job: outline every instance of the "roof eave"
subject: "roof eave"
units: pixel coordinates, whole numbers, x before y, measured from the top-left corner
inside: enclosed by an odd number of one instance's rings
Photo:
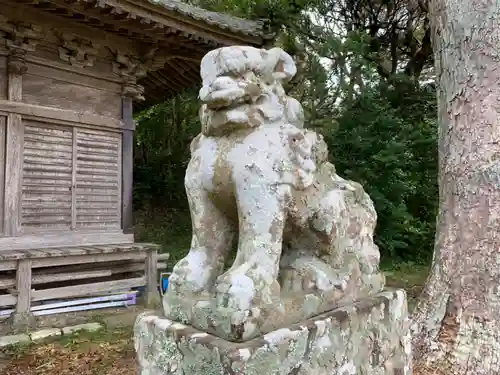
[[[244,20],[204,10],[176,0],[105,0],[101,2],[120,11],[132,14],[146,24],[156,23],[161,26],[178,30],[185,36],[194,39],[217,42],[216,43],[222,45],[249,44],[256,46],[262,46],[269,40],[273,40],[274,36],[263,31],[263,22]],[[224,24],[223,20],[227,20]]]

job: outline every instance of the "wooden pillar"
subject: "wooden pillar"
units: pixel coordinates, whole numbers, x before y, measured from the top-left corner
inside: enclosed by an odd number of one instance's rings
[[[117,54],[115,63],[113,66],[114,71],[122,78],[122,119],[123,123],[122,138],[122,229],[125,234],[133,234],[134,230],[133,223],[133,154],[134,144],[133,137],[135,129],[135,124],[133,118],[133,100],[144,100],[143,92],[144,88],[137,83],[138,79],[146,75],[147,71],[146,65],[135,57]],[[146,291],[145,302],[148,307],[155,307],[159,297],[158,288],[157,251],[154,247],[146,250],[147,252],[144,266],[146,281]]]
[[[123,97],[122,102],[122,118],[124,125],[122,136],[122,229],[125,234],[134,234],[133,215],[133,152],[134,144],[133,140],[134,132],[133,110],[132,99],[131,97]]]
[[[158,269],[157,265],[158,261],[158,256],[156,248],[152,248],[147,250],[148,251],[147,256],[145,262],[146,290],[146,299],[145,301],[146,307],[155,308],[159,299],[158,282]]]
[[[21,114],[9,113],[7,117],[6,129],[5,158],[5,178],[3,220],[4,235],[12,237],[19,235],[21,223],[21,201],[23,157],[24,129]],[[9,52],[7,64],[8,82],[8,101],[21,102],[23,94],[23,75],[27,72],[26,53],[35,51],[36,42],[42,38],[41,31],[31,25],[22,25],[18,24],[4,41]],[[23,259],[18,262],[16,278],[16,289],[17,299],[15,312],[11,317],[14,328],[23,329],[29,327],[34,321],[34,317],[30,310],[31,306],[31,284],[32,280],[31,269],[31,260]]]
[[[17,295],[16,314],[26,315],[30,313],[31,297],[32,287],[31,289],[32,275],[32,263],[30,259],[23,259],[18,261],[18,264],[16,278],[16,289]]]
[[[147,70],[144,64],[135,57],[121,54],[117,52],[113,66],[113,70],[122,80],[122,119],[123,123],[122,150],[122,229],[125,234],[134,234],[133,217],[133,150],[134,146],[133,137],[135,128],[135,124],[133,118],[133,100],[144,100],[143,93],[144,89],[141,85],[137,84],[137,80],[146,75]]]
[[[16,277],[16,288],[15,292],[17,297],[15,312],[11,317],[12,323],[14,329],[25,329],[34,326],[35,320],[34,316],[31,311],[32,285],[32,263],[30,259],[22,259],[18,261]]]
[[[113,64],[113,71],[122,79],[122,119],[123,123],[122,140],[122,229],[125,234],[134,234],[133,217],[133,150],[134,146],[133,137],[135,128],[135,124],[133,118],[133,100],[143,100],[143,87],[137,84],[137,80],[145,75],[147,71],[141,61],[134,57],[120,54],[118,51],[115,56],[116,61]]]
[[[17,236],[20,224],[20,195],[22,180],[22,160],[23,138],[23,128],[21,115],[13,113],[7,115],[5,161],[6,165],[5,172],[5,200],[3,217],[4,219],[4,236]],[[24,59],[24,51],[20,49],[13,49],[8,58],[8,100],[17,102],[22,101],[22,77],[26,70],[26,65]]]

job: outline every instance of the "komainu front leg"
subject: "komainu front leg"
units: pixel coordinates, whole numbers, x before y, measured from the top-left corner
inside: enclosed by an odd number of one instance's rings
[[[216,286],[216,296],[218,305],[242,311],[250,309],[255,306],[270,305],[280,306],[280,288],[277,280],[282,246],[282,242],[285,214],[285,198],[284,189],[256,183],[252,186],[243,186],[238,193],[239,240],[236,258],[231,268],[217,279]]]
[[[192,191],[188,189],[188,199],[191,211],[192,228],[193,232],[190,251],[183,259],[176,264],[169,279],[169,290],[179,293],[192,294],[209,292],[218,276],[222,273],[225,260],[233,244],[236,232],[235,226],[214,204],[207,193],[201,190]]]

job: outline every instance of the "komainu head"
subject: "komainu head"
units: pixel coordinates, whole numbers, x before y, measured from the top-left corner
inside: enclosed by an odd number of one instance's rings
[[[227,134],[237,129],[250,129],[266,124],[280,124],[286,122],[302,129],[304,116],[302,107],[298,101],[287,96],[282,85],[291,79],[296,73],[296,66],[291,56],[278,47],[268,50],[245,46],[233,46],[220,48],[210,52],[202,59],[200,72],[203,85],[198,95],[202,103],[200,111],[200,117],[202,125],[202,133],[209,136],[218,136]]]

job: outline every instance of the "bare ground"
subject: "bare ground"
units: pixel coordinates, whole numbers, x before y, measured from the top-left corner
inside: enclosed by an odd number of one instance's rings
[[[103,375],[136,375],[135,358],[130,329],[112,329],[93,334],[83,334],[62,338],[31,346],[11,347],[3,353],[4,357],[4,368],[0,372],[4,375]]]

